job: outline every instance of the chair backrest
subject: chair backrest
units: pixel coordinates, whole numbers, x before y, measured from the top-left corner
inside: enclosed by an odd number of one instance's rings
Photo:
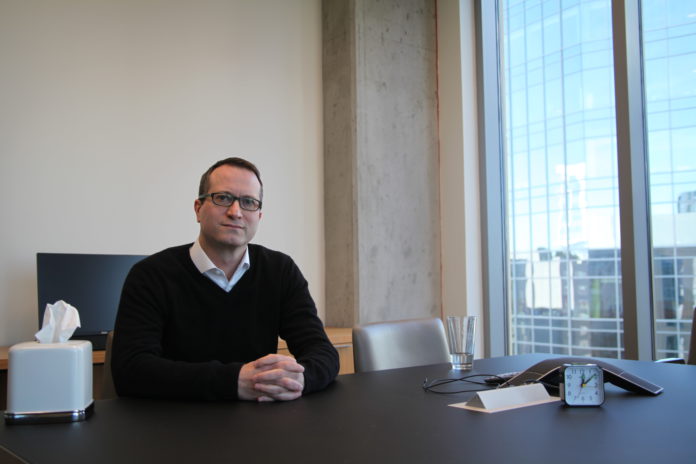
[[[108,333],[106,342],[104,367],[102,381],[102,390],[101,395],[102,399],[109,399],[118,397],[115,389],[111,372],[111,356],[114,333],[113,330]]]
[[[352,332],[355,372],[361,372],[450,362],[449,352],[443,324],[440,318],[432,318],[373,323],[354,327]]]

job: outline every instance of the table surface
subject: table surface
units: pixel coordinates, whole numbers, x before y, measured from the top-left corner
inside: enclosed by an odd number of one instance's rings
[[[454,408],[447,405],[468,400],[474,393],[439,395],[423,391],[422,380],[452,376],[448,364],[345,375],[324,391],[287,403],[211,402],[178,402],[121,398],[96,402],[94,415],[84,423],[0,426],[0,444],[30,463],[216,462],[391,463],[444,463],[561,462],[565,464],[599,462],[695,462],[696,444],[692,434],[696,420],[696,366],[630,361],[607,360],[629,372],[664,387],[664,393],[654,397],[630,393],[607,383],[605,404],[597,408],[567,408],[556,402],[490,414]],[[542,354],[475,360],[474,373],[491,374],[523,370],[548,356]]]

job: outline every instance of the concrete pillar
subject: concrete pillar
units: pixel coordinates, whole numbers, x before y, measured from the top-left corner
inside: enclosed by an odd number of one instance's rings
[[[437,127],[437,80],[436,11],[434,0],[324,0],[322,5],[325,167],[326,307],[327,325],[348,327],[369,322],[441,315],[441,283],[439,169]]]

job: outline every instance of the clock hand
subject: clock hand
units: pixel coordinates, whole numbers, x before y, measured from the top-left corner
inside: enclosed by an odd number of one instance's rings
[[[587,379],[585,383],[586,386],[591,380],[597,376],[597,374],[595,373]]]

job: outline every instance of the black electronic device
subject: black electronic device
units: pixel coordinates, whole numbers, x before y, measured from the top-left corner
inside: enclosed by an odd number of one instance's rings
[[[38,324],[41,328],[46,305],[62,300],[76,308],[80,314],[81,327],[77,329],[71,338],[91,341],[95,350],[104,349],[107,333],[114,328],[115,320],[123,284],[128,273],[133,265],[146,256],[140,255],[78,254],[60,253],[37,253]]]
[[[583,364],[590,363],[595,364],[602,368],[604,375],[604,382],[609,382],[619,387],[632,392],[644,394],[658,395],[662,392],[663,388],[609,363],[604,361],[583,357],[560,357],[543,360],[505,382],[501,387],[522,385],[535,382],[541,383],[549,390],[557,392],[560,379],[561,367],[566,364]]]

